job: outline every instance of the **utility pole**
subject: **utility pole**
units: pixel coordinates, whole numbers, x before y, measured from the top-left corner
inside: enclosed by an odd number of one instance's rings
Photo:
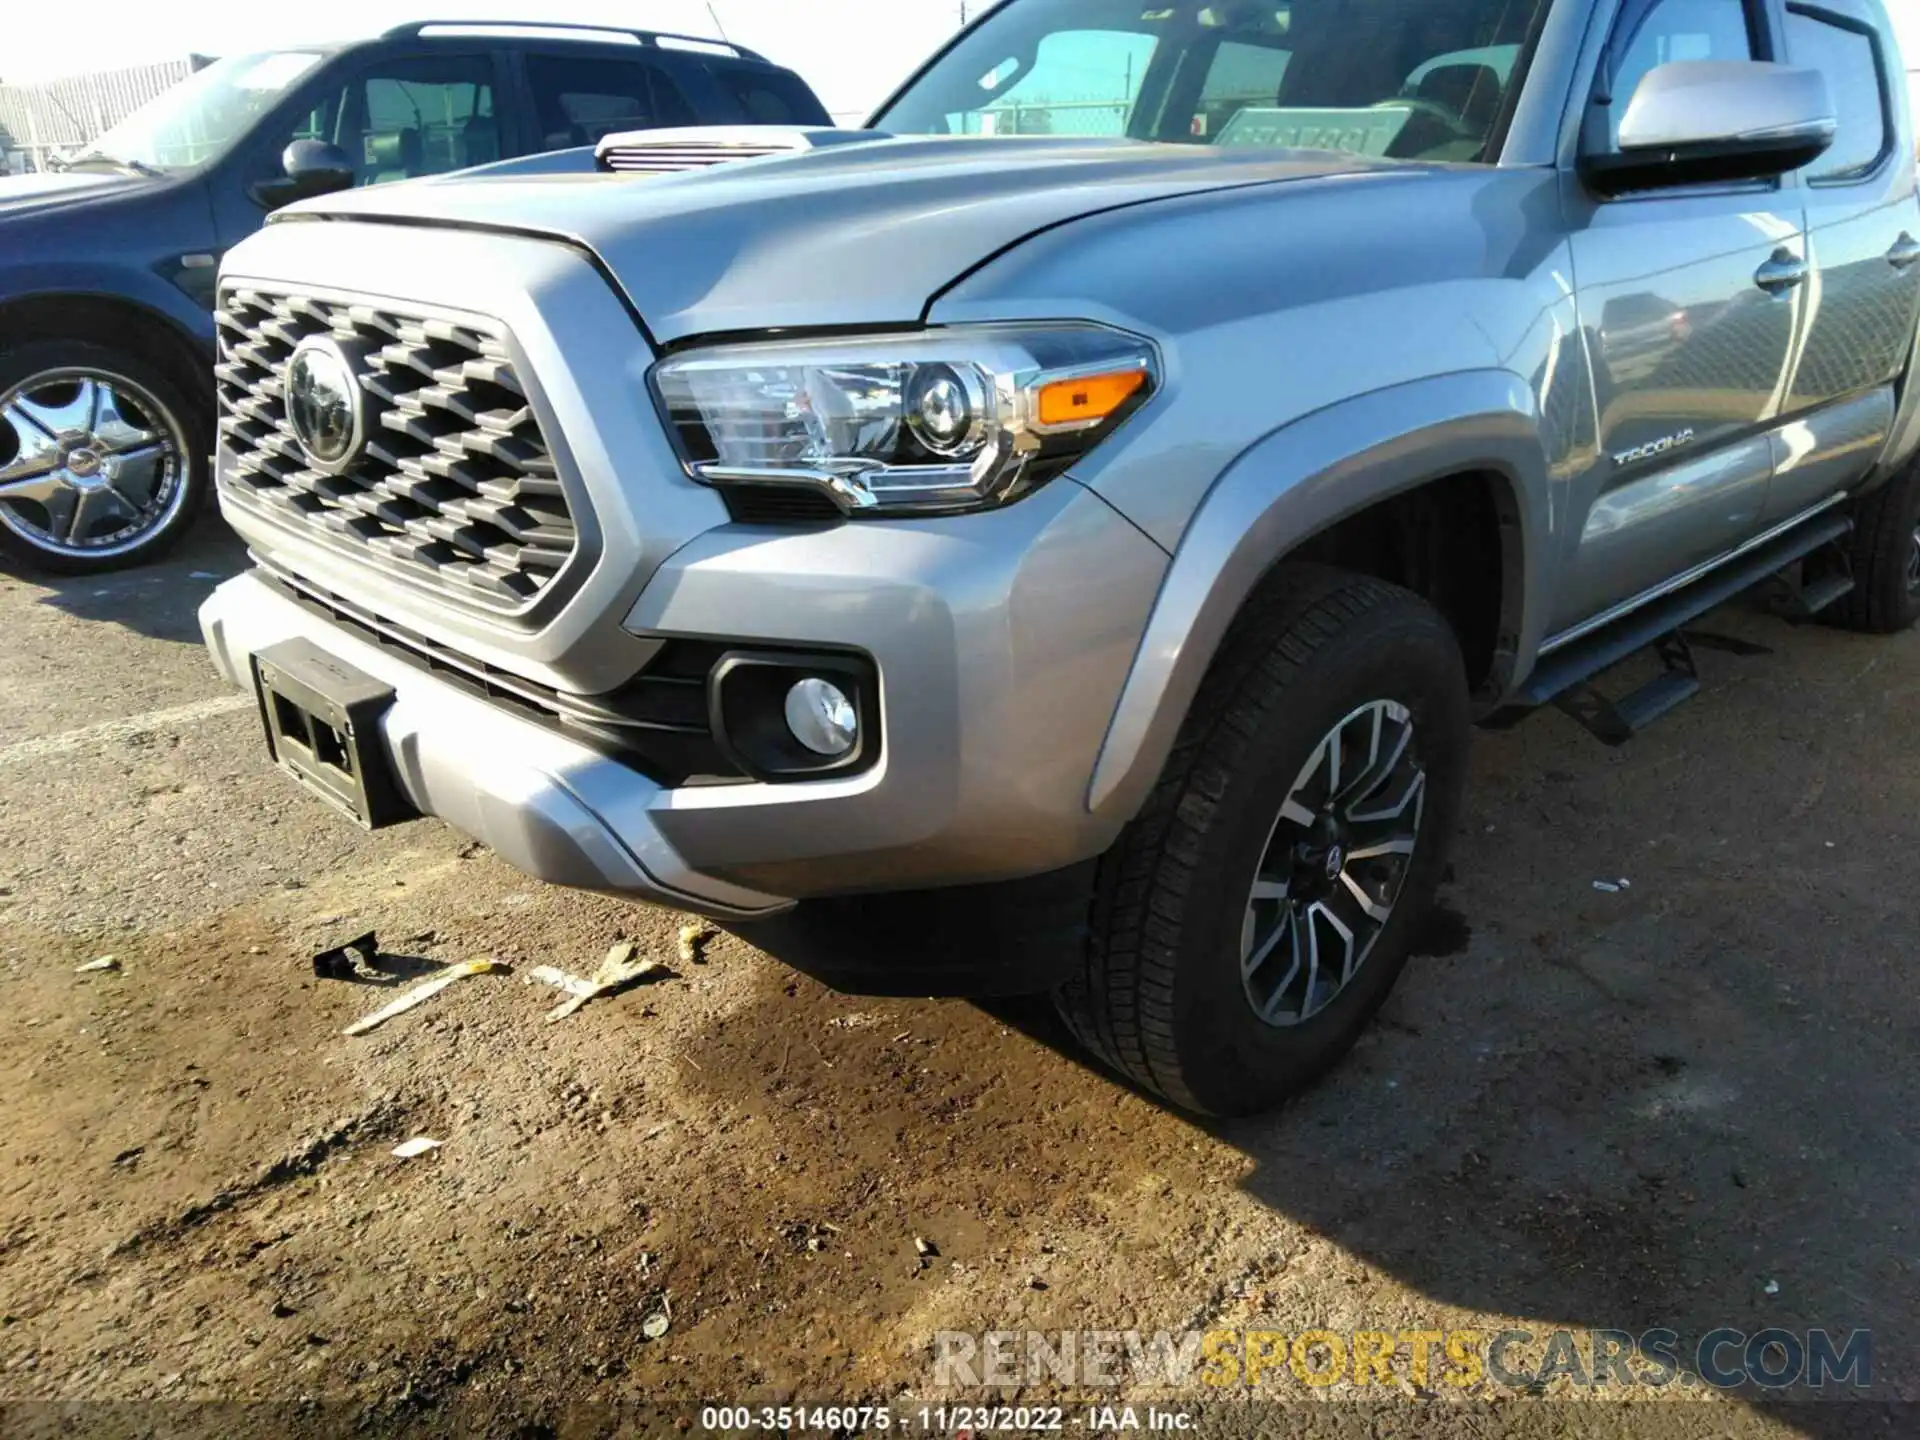
[[[967,0],[960,0],[959,9],[959,21],[962,28],[967,25],[969,18],[969,8]]]

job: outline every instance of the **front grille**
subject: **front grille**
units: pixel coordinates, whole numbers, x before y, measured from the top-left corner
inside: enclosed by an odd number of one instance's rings
[[[220,435],[230,460],[223,470],[229,494],[276,517],[299,524],[370,561],[430,581],[455,596],[492,609],[522,609],[550,586],[578,548],[578,531],[552,457],[501,333],[471,322],[408,313],[388,305],[235,287],[224,292],[218,314]],[[339,474],[312,467],[288,419],[283,380],[287,363],[302,339],[331,335],[357,370],[364,413],[364,448]]]

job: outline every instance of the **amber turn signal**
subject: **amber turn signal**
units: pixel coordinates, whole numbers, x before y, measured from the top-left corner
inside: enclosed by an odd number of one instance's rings
[[[1089,424],[1103,420],[1115,413],[1147,383],[1147,373],[1143,368],[1051,382],[1042,386],[1037,393],[1037,421],[1043,427]]]

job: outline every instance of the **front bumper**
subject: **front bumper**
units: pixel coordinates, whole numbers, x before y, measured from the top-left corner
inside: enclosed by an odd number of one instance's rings
[[[836,644],[871,656],[880,683],[881,760],[861,774],[799,783],[667,787],[584,742],[487,699],[340,625],[251,574],[225,583],[201,607],[201,625],[217,666],[230,684],[251,687],[254,655],[283,642],[302,638],[395,690],[380,732],[405,797],[534,876],[560,885],[636,896],[726,919],[755,919],[816,896],[963,886],[1046,874],[1102,853],[1127,817],[1088,809],[1086,787],[1166,558],[1101,501],[1067,480],[1007,511],[936,522],[860,524],[786,534],[722,525],[662,566],[630,613],[608,621],[648,641],[723,636],[738,646]]]
[[[693,873],[652,825],[650,808],[663,792],[653,781],[583,745],[505,712],[320,619],[252,576],[244,575],[219,587],[199,612],[203,633],[220,674],[238,688],[253,687],[252,656],[283,641],[302,637],[395,689],[396,699],[381,721],[381,736],[402,792],[422,814],[437,816],[533,877],[575,888],[628,894],[726,919],[761,919],[791,907],[791,899],[759,893]]]
[[[576,700],[610,696],[645,673],[678,641],[740,649],[796,647],[860,651],[878,674],[880,759],[861,773],[789,784],[662,785],[565,729],[550,728],[443,679],[253,578],[228,582],[202,609],[209,644],[230,681],[251,685],[253,655],[278,642],[302,638],[391,686],[399,697],[382,727],[406,796],[535,876],[565,885],[641,896],[725,918],[753,918],[814,897],[969,886],[1049,874],[1103,853],[1130,815],[1088,804],[1093,770],[1168,564],[1168,555],[1103,500],[1065,476],[1011,507],[971,515],[783,529],[732,523],[718,492],[687,477],[651,405],[641,403],[652,352],[602,275],[569,247],[512,236],[367,225],[276,224],[234,251],[222,280],[406,299],[405,305],[468,312],[499,322],[580,520],[594,531],[593,552],[547,606],[509,617],[479,614],[251,505],[222,483],[223,510],[263,566],[460,662]]]

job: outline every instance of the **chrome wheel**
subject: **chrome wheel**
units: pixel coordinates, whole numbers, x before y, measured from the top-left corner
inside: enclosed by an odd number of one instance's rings
[[[1323,738],[1294,782],[1272,829],[1249,896],[1242,931],[1242,976],[1246,997],[1262,1021],[1281,1028],[1303,1024],[1323,1011],[1361,971],[1398,903],[1418,846],[1426,796],[1426,773],[1418,757],[1413,716],[1405,706],[1382,699],[1354,711]]]
[[[1917,523],[1913,532],[1909,551],[1906,577],[1908,591],[1913,594],[1920,594],[1920,523]]]
[[[90,368],[61,368],[36,373],[0,396],[0,525],[34,549],[64,559],[106,560],[135,549],[176,517],[187,498],[187,443],[182,423],[140,386],[123,377]]]

